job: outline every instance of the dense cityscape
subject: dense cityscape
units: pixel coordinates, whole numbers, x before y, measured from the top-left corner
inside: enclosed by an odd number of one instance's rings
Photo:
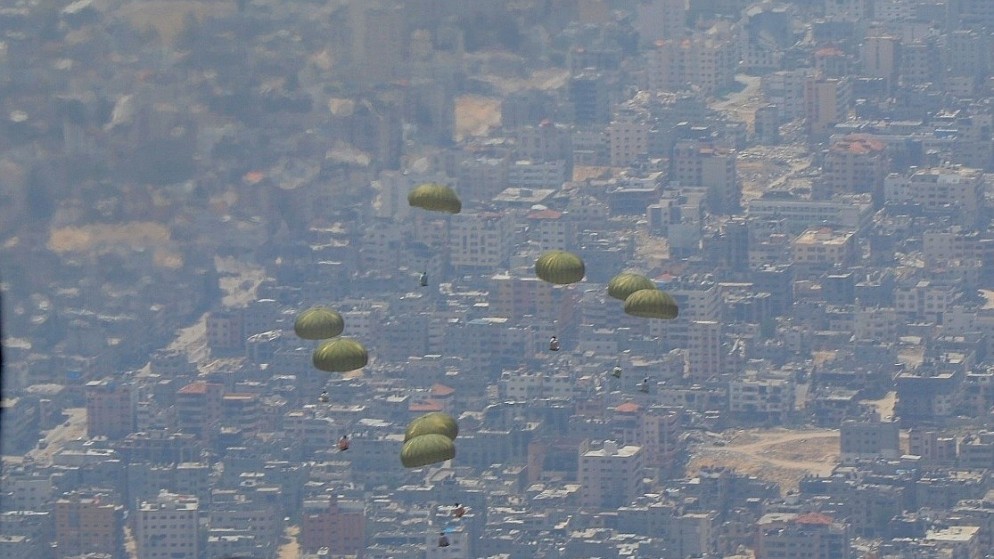
[[[11,0],[0,5],[0,288],[3,330],[0,501],[0,557],[7,559],[587,559],[991,559],[994,549],[994,0]],[[338,368],[317,357],[324,342],[301,334],[300,316],[313,307],[332,309],[343,326],[319,337],[351,340],[362,359]],[[418,462],[406,454],[412,424],[427,414],[447,417],[446,455]],[[674,306],[663,313],[640,313],[608,288],[623,273],[635,274]],[[459,197],[441,211],[415,203],[413,192],[424,184]],[[546,273],[541,261],[551,250],[577,257],[580,266]]]

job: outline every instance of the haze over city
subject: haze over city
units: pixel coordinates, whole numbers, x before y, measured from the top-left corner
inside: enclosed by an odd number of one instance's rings
[[[0,422],[0,557],[7,559],[587,559],[994,559],[994,0],[10,0],[0,5],[0,284],[2,335]]]

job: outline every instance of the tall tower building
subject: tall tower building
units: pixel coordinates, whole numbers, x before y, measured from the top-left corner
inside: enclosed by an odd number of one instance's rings
[[[643,448],[645,455],[644,461],[646,467],[667,468],[674,464],[680,448],[681,422],[682,410],[678,408],[651,407],[639,416],[638,440]]]
[[[213,430],[219,423],[221,416],[223,392],[223,385],[201,381],[195,381],[179,389],[176,395],[176,405],[177,428],[181,431],[193,434],[201,441],[209,440]]]
[[[350,3],[349,12],[352,35],[352,47],[353,65],[358,83],[368,86],[392,81],[402,77],[409,45],[409,40],[405,24],[403,8],[401,4],[388,1]]]
[[[639,494],[644,463],[644,454],[641,446],[631,445],[620,447],[613,441],[605,441],[601,449],[581,451],[579,462],[579,475],[578,480],[581,486],[581,506],[588,508],[615,508],[629,504]]]
[[[137,512],[135,537],[139,558],[144,559],[199,559],[199,530],[198,517],[199,503],[195,497],[174,494],[162,491],[153,501],[142,501]]]
[[[85,387],[87,415],[87,437],[105,436],[111,439],[117,439],[122,438],[134,431],[134,421],[135,399],[130,385],[107,378],[88,382]]]
[[[900,40],[894,37],[886,36],[879,36],[875,37],[866,37],[861,50],[861,59],[864,73],[870,76],[886,78],[890,86],[896,78],[899,67],[899,56]]]
[[[683,140],[674,145],[670,176],[670,180],[685,186],[703,186],[708,188],[708,205],[712,212],[722,214],[734,214],[740,210],[741,200],[741,185],[737,179],[735,151],[718,147],[695,140]]]
[[[687,360],[689,377],[695,380],[703,380],[719,376],[722,372],[721,335],[721,323],[717,321],[696,320],[690,323],[688,338]]]
[[[602,74],[595,72],[578,74],[570,80],[568,88],[570,101],[572,102],[574,115],[574,122],[579,125],[598,124],[605,124],[610,118],[609,96],[606,79]]]
[[[651,0],[638,3],[638,16],[636,20],[636,26],[641,40],[650,44],[659,40],[681,38],[686,32],[687,0]]]
[[[805,83],[804,98],[807,130],[810,135],[818,135],[826,133],[831,126],[843,121],[847,118],[851,99],[851,82],[845,78],[811,78]]]

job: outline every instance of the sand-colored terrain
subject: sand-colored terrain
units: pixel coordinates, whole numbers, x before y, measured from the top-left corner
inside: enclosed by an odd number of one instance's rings
[[[839,434],[838,430],[820,429],[790,430],[778,428],[770,429],[731,430],[724,433],[727,442],[722,446],[706,443],[692,449],[692,458],[687,469],[688,475],[694,475],[705,467],[714,466],[730,468],[742,474],[747,474],[780,484],[782,492],[795,491],[801,478],[808,474],[829,475],[839,459]]]
[[[499,99],[477,95],[464,95],[457,97],[455,111],[456,115],[455,132],[457,142],[471,136],[484,136],[490,128],[499,126],[501,119],[501,107]]]
[[[90,250],[102,244],[119,244],[133,247],[160,246],[167,245],[170,241],[170,233],[168,228],[162,224],[153,222],[138,221],[118,224],[94,224],[75,227],[66,227],[56,228],[51,231],[47,247],[54,252],[60,253]]]

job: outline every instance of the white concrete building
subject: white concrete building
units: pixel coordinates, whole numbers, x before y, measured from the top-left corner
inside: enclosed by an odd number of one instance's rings
[[[605,441],[601,449],[581,451],[579,466],[578,480],[581,485],[581,506],[592,508],[615,508],[629,504],[640,492],[643,464],[642,446],[630,445],[619,447],[615,441]]]

